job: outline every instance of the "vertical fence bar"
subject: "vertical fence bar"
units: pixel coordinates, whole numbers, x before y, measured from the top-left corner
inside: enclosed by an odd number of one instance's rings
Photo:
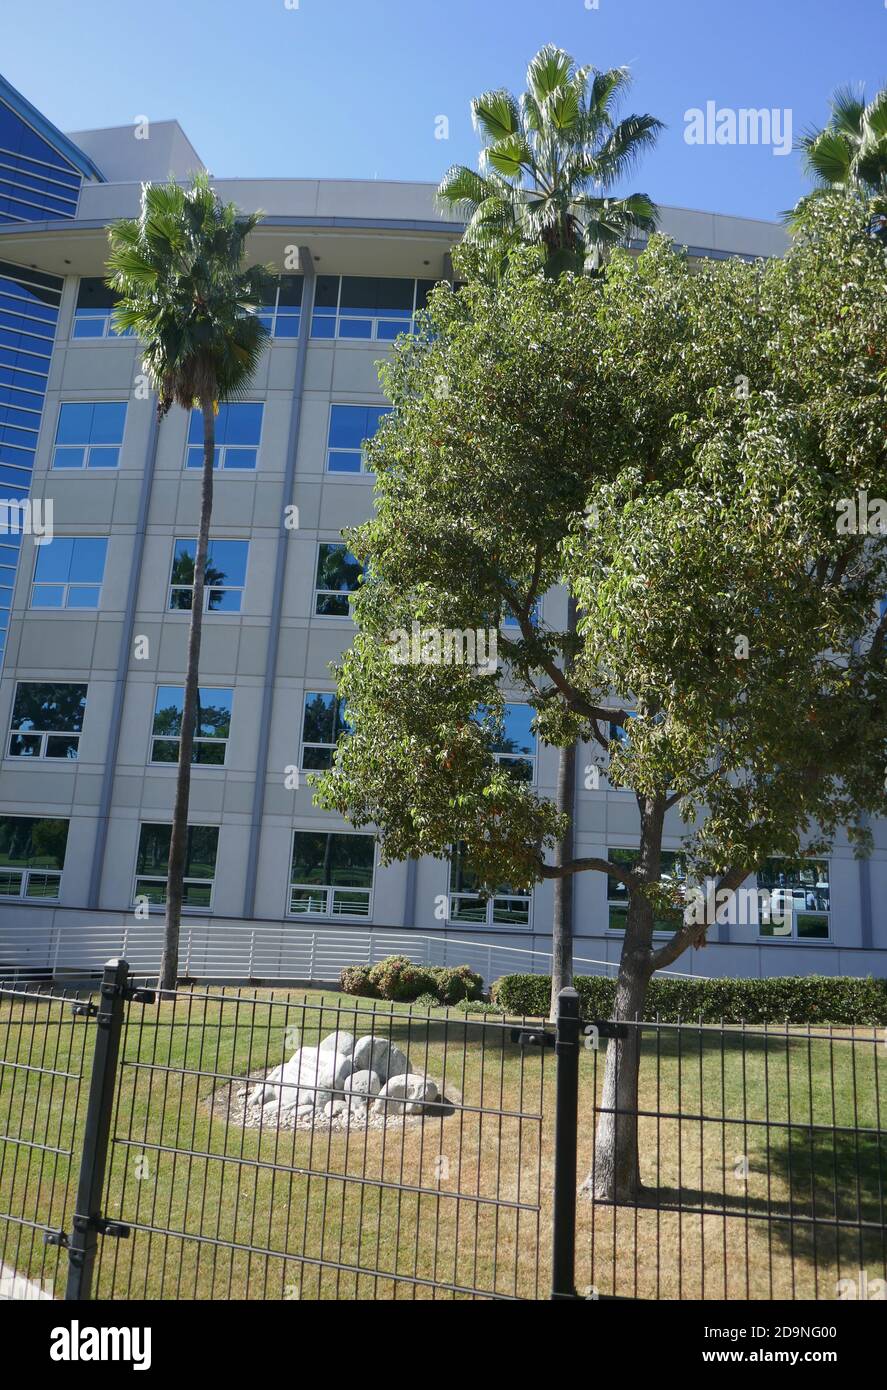
[[[575,1275],[578,1117],[578,1094],[580,1035],[579,997],[576,989],[568,987],[561,990],[558,996],[556,1019],[556,1086],[552,1266],[552,1299],[576,1299]]]
[[[85,1300],[90,1298],[98,1234],[102,1223],[101,1210],[116,1078],[116,1070],[124,1011],[124,992],[128,978],[128,964],[123,958],[107,961],[103,972],[98,1010],[95,1022],[96,1033],[75,1210],[68,1246],[69,1264],[65,1300]]]

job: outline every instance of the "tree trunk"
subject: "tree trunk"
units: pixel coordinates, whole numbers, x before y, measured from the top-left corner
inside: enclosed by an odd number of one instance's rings
[[[593,1166],[581,1189],[590,1193],[597,1199],[621,1203],[633,1203],[641,1197],[643,1190],[640,1174],[638,1136],[638,1085],[641,1044],[640,1030],[634,1021],[642,1019],[645,999],[650,973],[645,955],[624,954],[620,963],[613,1016],[615,1020],[628,1020],[627,1037],[609,1040],[605,1061],[601,1111],[596,1131]],[[639,910],[650,910],[645,903]]]
[[[550,1008],[550,1020],[556,1019],[558,995],[562,989],[573,985],[573,931],[574,875],[570,874],[554,880],[552,932],[552,962]],[[571,862],[574,856],[574,822],[577,743],[560,748],[556,800],[557,811],[569,817],[569,827],[555,847],[554,863],[559,866]],[[577,605],[573,595],[568,596],[567,632],[575,634],[577,623]],[[573,663],[568,659],[565,663],[565,669],[568,673]]]
[[[610,1039],[606,1052],[600,1115],[596,1129],[593,1166],[581,1188],[598,1200],[620,1203],[634,1203],[641,1199],[644,1191],[640,1172],[638,1133],[638,1089],[641,1048],[641,1028],[648,984],[653,972],[652,953],[654,913],[650,900],[640,888],[630,888],[625,934],[617,980],[613,1019],[626,1022],[626,1036]],[[638,797],[641,824],[640,851],[636,872],[642,885],[657,883],[660,879],[662,837],[665,812],[665,797],[646,798]]]
[[[213,470],[215,439],[215,417],[213,396],[204,393],[200,400],[204,426],[204,459],[203,463],[200,518],[194,562],[193,587],[178,766],[168,863],[164,943],[158,985],[161,990],[174,990],[177,982],[181,912],[183,900],[183,882],[187,847],[188,819],[193,745],[199,698],[199,664],[204,603],[205,575],[213,497]]]

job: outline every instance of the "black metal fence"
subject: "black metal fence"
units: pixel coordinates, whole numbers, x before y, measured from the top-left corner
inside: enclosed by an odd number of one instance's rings
[[[600,1121],[608,1023],[579,1024],[577,995],[565,991],[557,1028],[494,1016],[408,1009],[344,997],[222,989],[180,991],[161,1000],[132,986],[122,965],[108,965],[100,992],[88,999],[53,991],[0,990],[0,1250],[6,1294],[109,1298],[237,1299],[842,1298],[887,1296],[887,1138],[880,1105],[887,1079],[887,1045],[872,1029],[709,1028],[691,1024],[619,1024],[623,1038],[639,1031],[641,1044],[636,1119],[643,1189],[630,1195],[594,1196],[594,1133]],[[370,1061],[392,1049],[425,1088],[363,1099],[339,1073],[303,1070],[318,1044],[336,1037],[336,1053],[369,1036]],[[301,1049],[301,1072],[277,1070]]]

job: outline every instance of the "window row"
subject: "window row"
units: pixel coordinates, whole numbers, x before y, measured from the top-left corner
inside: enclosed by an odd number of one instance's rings
[[[331,919],[371,919],[377,859],[374,836],[359,833],[294,830],[292,835],[286,914],[293,917],[319,917]],[[0,899],[57,901],[65,859],[69,820],[4,815],[0,817]],[[785,872],[774,859],[758,875],[758,891],[772,894],[774,909],[791,901],[794,907],[780,927],[762,921],[758,929],[761,939],[830,940],[829,866],[826,861],[812,861],[799,872]],[[448,921],[457,924],[528,928],[532,894],[503,884],[485,895],[467,866],[461,846],[454,846],[449,865]],[[140,824],[131,902],[161,909],[166,899],[171,826],[165,823]],[[194,911],[211,911],[218,851],[219,826],[189,825],[184,872],[184,908]],[[608,890],[608,929],[619,932],[625,929],[624,888],[621,893]],[[608,851],[611,862],[630,864],[637,856],[637,850],[616,849]],[[673,877],[675,855],[667,855],[662,878]],[[663,920],[656,925],[661,931],[674,929]]]
[[[60,407],[51,465],[56,470],[111,469],[118,468],[126,421],[127,402],[67,402]],[[346,404],[331,405],[327,432],[326,469],[334,473],[366,473],[366,445],[373,439],[383,418],[392,412],[390,407]],[[221,404],[215,423],[214,468],[228,471],[256,471],[264,414],[261,401]],[[203,467],[203,415],[197,408],[190,415],[184,466],[197,471]]]
[[[414,331],[416,315],[425,308],[429,294],[437,282],[432,279],[322,275],[317,277],[311,327],[312,338],[391,341],[401,333]],[[72,334],[74,339],[102,339],[132,336],[131,331],[119,332],[113,327],[113,312],[118,297],[102,278],[83,277],[79,282]],[[277,276],[268,303],[257,313],[271,338],[296,339],[300,331],[304,284],[302,274]]]
[[[20,681],[16,686],[6,757],[36,760],[77,760],[87,702],[87,683]],[[300,766],[303,771],[318,771],[331,768],[337,743],[351,728],[344,702],[331,692],[308,691],[303,695]],[[199,687],[192,762],[198,765],[225,767],[234,707],[234,689],[219,687]],[[495,758],[522,780],[534,782],[537,749],[532,727],[533,709],[523,704],[508,704],[493,739]],[[149,762],[154,764],[178,763],[182,727],[184,687],[162,684],[156,688],[151,729]]]

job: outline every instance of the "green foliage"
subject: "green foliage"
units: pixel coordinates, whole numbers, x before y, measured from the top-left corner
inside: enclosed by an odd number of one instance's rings
[[[446,171],[437,194],[442,209],[457,212],[468,221],[463,243],[479,251],[476,269],[496,274],[512,254],[528,246],[548,275],[556,276],[566,271],[582,273],[588,263],[596,266],[609,248],[633,234],[653,230],[658,216],[654,205],[645,193],[613,198],[608,191],[627,176],[642,153],[654,145],[663,124],[651,116],[633,114],[617,122],[615,113],[631,82],[627,68],[598,71],[590,66],[578,67],[569,54],[548,44],[532,59],[527,72],[527,89],[518,100],[504,89],[487,92],[472,101],[473,123],[485,143],[478,172],[459,164]]]
[[[481,283],[433,292],[425,336],[398,344],[383,377],[394,412],[369,448],[376,479],[376,514],[347,538],[369,571],[354,604],[358,633],[337,674],[355,728],[317,788],[319,803],[377,831],[383,863],[411,855],[447,857],[458,840],[481,885],[525,887],[551,875],[547,857],[564,825],[553,804],[497,763],[491,729],[476,718],[479,705],[496,711],[513,689],[534,708],[538,736],[559,747],[584,737],[609,764],[609,783],[635,793],[641,840],[659,852],[666,801],[672,797],[687,826],[683,852],[692,878],[727,876],[736,887],[769,857],[827,853],[840,827],[864,850],[859,814],[886,815],[884,749],[887,742],[887,624],[878,622],[878,602],[887,588],[887,536],[838,529],[840,499],[887,496],[887,353],[887,254],[869,232],[864,209],[852,198],[811,203],[786,258],[765,263],[711,262],[693,266],[659,237],[637,258],[616,251],[603,276],[546,279],[516,259],[497,290]],[[500,669],[392,662],[390,640],[396,628],[483,629],[506,613],[518,626],[499,630]],[[679,926],[672,942],[653,950],[652,925],[658,867],[651,857],[628,875],[629,940],[655,968],[668,964],[699,935]],[[580,603],[578,634],[571,634],[554,587],[566,582]],[[541,595],[548,594],[541,625],[530,616]],[[629,735],[610,741],[610,720]]]
[[[395,955],[387,958],[372,967],[369,976],[370,982],[378,997],[395,1002],[409,1002],[426,992],[433,992],[433,979],[429,970],[415,964],[404,956]]]
[[[359,997],[378,998],[378,993],[371,979],[371,966],[361,964],[344,967],[340,973],[339,983],[341,988],[345,993]]]
[[[703,978],[689,980],[654,977],[649,986],[644,1018],[663,1022],[748,1023],[887,1025],[887,981],[882,979],[839,977],[804,976],[759,979]],[[514,974],[501,977],[491,987],[491,998],[509,1014],[548,1017],[552,979],[548,976]],[[573,982],[579,994],[582,1017],[590,1020],[611,1018],[615,995],[615,980],[601,977],[577,976]]]
[[[115,328],[134,331],[141,342],[144,369],[158,393],[161,414],[174,402],[186,409],[208,397],[214,401],[234,399],[249,386],[264,347],[266,332],[253,310],[267,302],[271,270],[263,266],[243,267],[246,238],[262,218],[260,213],[241,215],[233,203],[223,204],[213,190],[208,174],[198,173],[189,189],[174,182],[144,184],[140,217],[116,221],[110,225],[109,283],[121,296],[114,315]]]
[[[808,130],[799,142],[805,170],[815,180],[816,188],[802,199],[787,219],[792,226],[799,226],[809,202],[823,199],[834,193],[859,197],[867,205],[871,232],[883,241],[887,241],[887,88],[880,89],[869,103],[865,102],[864,89],[847,86],[837,90],[832,98],[830,119],[825,128]]]
[[[340,974],[340,986],[344,992],[361,997],[373,997],[399,1002],[422,1002],[431,999],[435,1007],[439,1005],[453,1005],[462,1001],[480,999],[483,992],[483,979],[466,965],[452,967],[422,966],[401,955],[393,955],[372,966],[358,965],[345,967]]]

